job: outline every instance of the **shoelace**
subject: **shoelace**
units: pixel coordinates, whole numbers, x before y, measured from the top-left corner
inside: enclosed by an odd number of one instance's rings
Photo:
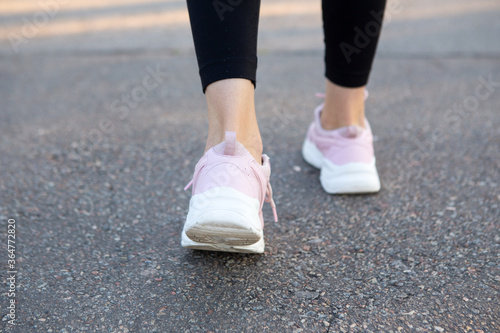
[[[273,211],[274,219],[275,222],[278,222],[278,218],[277,214],[276,207],[275,203],[272,197],[273,194],[271,185],[268,181],[264,200],[270,204]]]
[[[193,184],[194,182],[194,178],[192,178],[190,182],[184,187],[184,191],[188,190]]]
[[[278,217],[275,203],[272,197],[273,195],[271,184],[268,181],[267,185],[264,201],[269,203],[271,206],[273,213],[275,223],[276,222],[278,222]],[[194,182],[194,178],[185,186],[184,191],[188,190],[193,184]]]

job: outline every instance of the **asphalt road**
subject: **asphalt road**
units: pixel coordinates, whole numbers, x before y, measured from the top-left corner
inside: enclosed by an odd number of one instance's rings
[[[322,41],[318,1],[263,1],[256,103],[266,152],[271,157],[273,190],[280,221],[274,224],[269,206],[264,208],[266,251],[262,256],[185,250],[179,245],[190,194],[183,191],[202,152],[207,123],[184,1],[58,1],[58,8],[45,24],[38,23],[36,33],[22,35],[24,24],[34,21],[44,9],[35,1],[0,4],[0,31],[0,218],[2,229],[0,331],[15,332],[500,332],[500,239],[500,42],[500,4],[496,1],[393,1],[370,81],[366,113],[376,137],[375,148],[383,190],[377,195],[335,196],[324,194],[319,183],[319,172],[303,162],[299,151],[317,100],[313,94],[323,89]],[[8,252],[8,225],[15,225],[15,248]],[[9,323],[10,301],[15,301],[15,325]],[[16,256],[12,268],[18,273],[9,273],[9,254]],[[13,44],[11,32],[27,41]],[[13,280],[16,295],[10,297]]]

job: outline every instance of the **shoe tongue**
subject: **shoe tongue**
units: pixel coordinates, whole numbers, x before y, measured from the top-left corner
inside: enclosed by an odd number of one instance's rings
[[[348,126],[338,129],[338,133],[343,137],[348,138],[355,138],[361,135],[364,130],[362,127],[358,126]]]

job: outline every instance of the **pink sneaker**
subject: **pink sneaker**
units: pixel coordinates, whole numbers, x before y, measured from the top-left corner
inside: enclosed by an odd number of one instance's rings
[[[378,192],[380,188],[380,182],[376,167],[373,145],[373,138],[370,126],[365,118],[366,129],[358,126],[349,126],[329,131],[323,129],[319,120],[323,105],[319,105],[314,112],[314,120],[310,126],[302,148],[303,158],[311,165],[321,170],[320,175],[320,181],[323,188],[326,192],[331,194],[364,193]]]
[[[208,150],[196,165],[193,178],[185,189],[193,185],[192,196],[186,221],[182,233],[181,246],[193,249],[232,252],[263,253],[265,246],[263,236],[264,223],[262,213],[262,208],[264,201],[270,202],[273,210],[275,221],[277,221],[276,209],[272,196],[272,189],[269,182],[271,172],[269,159],[267,155],[262,155],[262,165],[259,165],[245,147],[236,141],[236,134],[232,132],[226,132],[226,137],[224,142]]]

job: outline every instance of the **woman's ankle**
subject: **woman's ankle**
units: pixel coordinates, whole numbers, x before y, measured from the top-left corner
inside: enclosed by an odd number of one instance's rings
[[[347,126],[356,126],[365,127],[364,103],[365,95],[365,87],[352,88],[348,88],[337,85],[327,80],[326,87],[326,94],[324,106],[320,118],[322,127],[326,130],[332,130]]]
[[[261,163],[262,147],[262,142],[258,126],[255,112],[254,95],[254,87],[251,81],[244,79],[228,79],[215,82],[209,85],[206,90],[206,96],[208,108],[209,130],[206,146],[206,150],[224,141],[225,135],[225,131],[231,131],[236,132],[236,139],[250,152],[257,162]]]

